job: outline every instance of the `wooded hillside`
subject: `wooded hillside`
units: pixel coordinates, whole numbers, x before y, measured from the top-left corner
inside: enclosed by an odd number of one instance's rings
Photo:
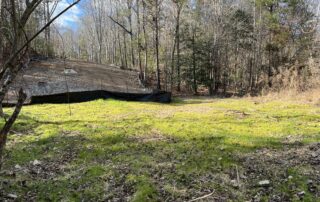
[[[62,34],[64,44],[53,28],[50,48],[38,45],[37,50],[50,54],[62,56],[64,50],[68,57],[100,63],[115,64],[124,68],[134,68],[140,71],[141,79],[153,86],[167,90],[179,91],[181,90],[196,93],[200,90],[212,94],[229,91],[237,94],[254,93],[259,93],[264,90],[278,90],[292,88],[296,90],[305,90],[315,85],[315,80],[319,80],[319,63],[313,60],[318,57],[319,46],[317,29],[319,13],[319,2],[314,0],[237,0],[233,1],[213,0],[156,0],[152,1],[140,0],[93,0],[83,2],[84,13],[81,17],[78,30],[65,28]],[[150,82],[150,78],[157,82]]]

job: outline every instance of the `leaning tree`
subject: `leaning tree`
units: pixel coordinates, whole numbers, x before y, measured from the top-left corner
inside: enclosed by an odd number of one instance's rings
[[[44,0],[0,0],[0,99],[1,113],[2,111],[2,104],[11,84],[12,84],[18,74],[28,61],[27,57],[30,43],[43,32],[58,18],[64,13],[81,1],[82,0],[76,0],[57,15],[49,21],[44,24],[36,33],[30,36],[25,29],[28,23],[30,17],[34,14],[36,10],[43,1]],[[0,132],[0,167],[1,169],[4,148],[6,144],[8,134],[11,128],[18,116],[25,100],[26,100],[27,96],[22,87],[18,94],[18,99],[13,112],[8,118],[4,118],[3,113],[2,114],[5,122]]]

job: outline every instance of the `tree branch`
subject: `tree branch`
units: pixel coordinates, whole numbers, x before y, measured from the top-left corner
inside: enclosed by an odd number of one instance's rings
[[[45,25],[35,34],[26,42],[25,43],[20,49],[13,54],[11,56],[6,62],[4,66],[5,67],[2,71],[0,75],[2,75],[9,63],[11,63],[21,52],[24,48],[25,48],[39,35],[48,27],[58,18],[66,12],[71,8],[80,2],[82,0],[76,0],[75,2],[71,4],[66,8],[62,11]]]
[[[132,35],[133,35],[133,33],[127,29],[124,25],[121,24],[110,16],[108,16],[113,22],[119,26],[125,31],[129,34]]]

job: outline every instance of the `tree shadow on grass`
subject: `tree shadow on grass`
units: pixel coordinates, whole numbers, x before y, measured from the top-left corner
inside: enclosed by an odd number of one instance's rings
[[[163,200],[169,196],[175,199],[187,200],[196,195],[205,194],[206,190],[213,191],[222,183],[226,183],[216,176],[224,176],[235,164],[241,166],[237,157],[240,153],[253,151],[258,148],[267,147],[280,147],[282,138],[273,137],[252,137],[248,135],[241,136],[253,144],[244,144],[232,141],[232,137],[239,138],[231,129],[219,128],[215,134],[207,133],[197,137],[168,135],[163,138],[144,141],[138,138],[133,138],[135,134],[126,134],[121,130],[108,135],[90,136],[90,132],[95,133],[95,129],[91,129],[85,134],[62,134],[58,133],[38,138],[31,138],[26,141],[16,142],[7,148],[5,165],[5,169],[12,169],[17,164],[27,169],[27,173],[17,173],[24,179],[31,182],[30,186],[24,187],[20,184],[19,179],[10,178],[15,186],[3,188],[8,193],[14,191],[25,197],[31,192],[40,200],[81,199],[94,199],[101,200],[119,198],[123,200],[137,192],[141,186],[140,180],[127,180],[144,177],[157,189],[157,198]],[[91,123],[87,121],[72,120],[68,121],[42,121],[23,115],[13,128],[20,131],[29,130],[45,125],[54,125]],[[38,160],[43,163],[39,166],[34,166],[30,161]],[[35,174],[29,173],[35,168],[41,171]],[[186,193],[174,192],[178,190],[187,190]],[[110,191],[113,195],[107,197],[105,193]],[[106,182],[110,188],[105,190]],[[52,178],[46,177],[52,172]],[[52,169],[55,165],[58,169]],[[229,189],[228,185],[223,184]]]
[[[83,152],[88,149],[84,148],[88,145],[92,147],[99,145],[104,148],[99,150],[110,150],[107,152],[132,152],[137,153],[140,148],[144,148],[143,145],[149,145],[156,147],[159,145],[164,148],[168,145],[174,145],[178,144],[191,145],[195,147],[202,145],[219,148],[224,147],[230,148],[232,152],[241,151],[248,151],[256,148],[267,147],[272,147],[276,148],[282,146],[282,138],[270,137],[253,137],[249,135],[242,135],[240,137],[253,144],[247,145],[238,143],[234,140],[232,144],[227,143],[233,138],[239,138],[239,134],[235,134],[232,129],[220,128],[221,127],[215,128],[216,132],[212,135],[210,132],[202,134],[198,137],[192,137],[192,133],[183,137],[174,134],[166,135],[164,139],[157,139],[161,141],[150,141],[148,140],[145,142],[132,137],[135,135],[130,133],[126,134],[123,125],[120,130],[116,131],[112,134],[100,135],[96,137],[89,135],[95,133],[97,129],[87,129],[86,134],[77,133],[71,134],[73,132],[61,134],[61,128],[56,128],[47,135],[42,138],[41,134],[35,135],[32,131],[40,126],[49,125],[55,125],[60,126],[72,124],[80,124],[80,127],[86,127],[85,124],[89,123],[102,124],[106,122],[72,120],[62,121],[45,121],[37,120],[26,115],[21,115],[18,122],[13,126],[13,131],[22,133],[28,130],[32,137],[34,137],[20,143],[16,143],[9,150],[14,150],[18,151],[21,147],[21,155],[26,157],[25,149],[32,151],[33,157],[37,156],[34,154],[44,155],[43,150],[49,150],[53,148],[57,148],[61,150],[71,145],[79,144],[77,147]],[[130,121],[135,122],[136,118],[134,118]],[[240,124],[237,122],[232,122],[232,124]],[[22,135],[21,136],[27,137],[30,135]],[[145,130],[150,130],[152,126]],[[231,122],[222,122],[226,124]],[[149,138],[143,136],[140,138]],[[91,149],[90,147],[88,152],[89,154]],[[26,162],[31,159],[27,158]],[[125,146],[129,144],[129,148]]]

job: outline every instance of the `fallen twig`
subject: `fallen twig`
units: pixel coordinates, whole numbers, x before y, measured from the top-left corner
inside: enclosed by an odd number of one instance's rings
[[[237,181],[239,188],[240,186],[240,179],[239,174],[238,167],[239,166],[235,165],[237,177]]]
[[[193,199],[187,202],[192,202],[200,200],[208,197],[212,195],[213,195],[214,192],[211,193],[206,195],[195,199]]]

